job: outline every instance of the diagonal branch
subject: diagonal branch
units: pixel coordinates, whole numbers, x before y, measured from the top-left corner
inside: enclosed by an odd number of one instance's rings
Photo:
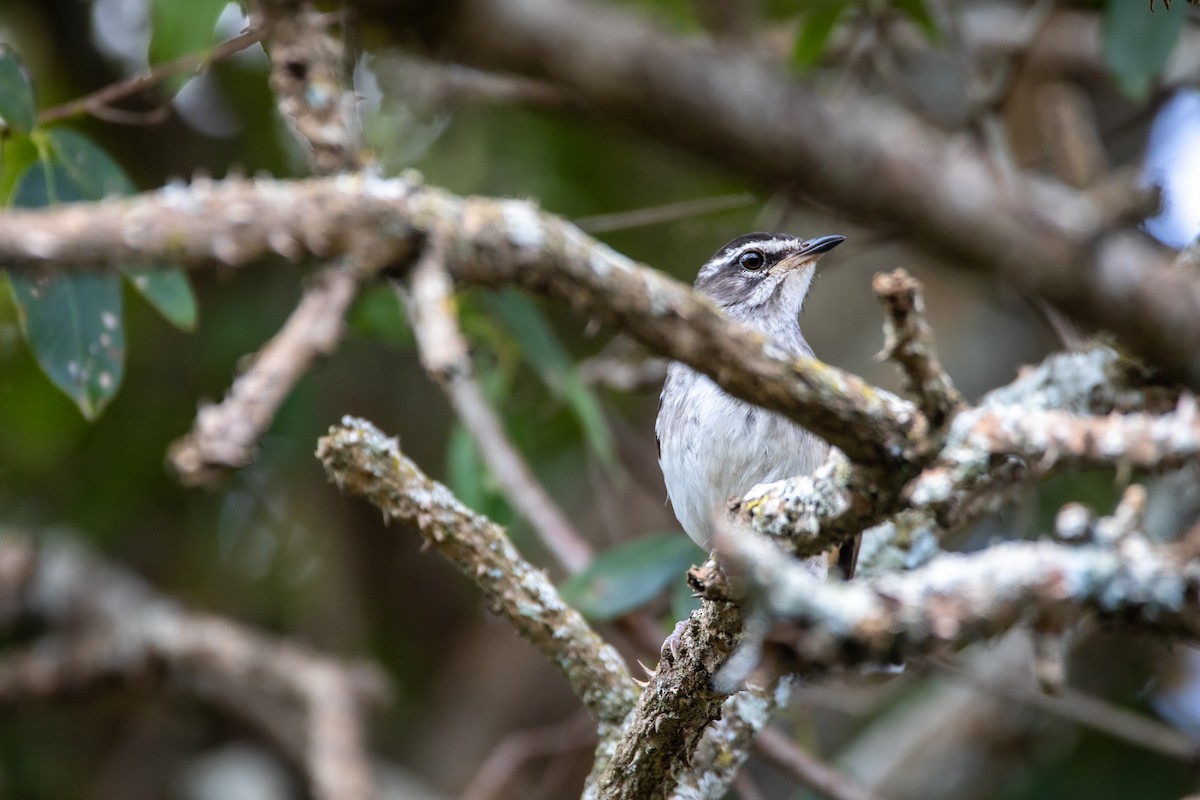
[[[261,30],[252,28],[201,53],[187,55],[169,62],[153,65],[135,75],[111,84],[77,99],[41,111],[38,116],[38,125],[44,125],[87,113],[103,118],[114,111],[110,106],[114,102],[147,89],[172,76],[200,70],[253,46],[262,40],[263,34]]]
[[[750,52],[709,46],[665,35],[632,12],[606,4],[573,0],[462,0],[442,14],[419,21],[403,16],[404,24],[427,22],[425,33],[445,50],[474,65],[546,80],[580,98],[594,112],[705,157],[765,185],[809,197],[852,218],[907,232],[912,239],[961,267],[1000,277],[1091,325],[1113,330],[1143,358],[1183,376],[1195,388],[1200,382],[1200,287],[1191,275],[1170,269],[1171,258],[1130,224],[1150,211],[1154,201],[1130,183],[1093,196],[1025,174],[998,182],[985,154],[968,142],[952,138],[883,101],[851,93],[831,101]],[[371,9],[379,0],[358,0]]]
[[[341,338],[345,314],[365,281],[373,271],[347,259],[314,275],[300,301],[280,330],[253,358],[252,363],[236,379],[221,404],[201,406],[190,432],[173,443],[168,452],[168,462],[181,482],[192,487],[214,487],[227,473],[250,464],[258,443],[273,422],[278,409],[299,380],[316,360],[331,353]]]
[[[407,308],[423,366],[443,390],[462,423],[471,436],[491,473],[518,512],[527,520],[556,559],[569,574],[585,568],[592,558],[591,547],[577,532],[541,484],[507,435],[501,422],[474,377],[466,340],[459,328],[450,279],[443,266],[440,243],[430,242],[411,273],[407,291],[397,289]]]
[[[577,611],[565,604],[544,573],[525,561],[512,545],[502,528],[462,505],[446,487],[428,477],[400,451],[397,440],[388,438],[367,421],[348,417],[319,441],[317,453],[331,480],[342,489],[363,497],[379,508],[387,519],[401,519],[418,528],[426,541],[479,586],[490,609],[503,616],[564,674],[571,686],[604,732],[620,724],[636,700],[635,687],[618,653],[598,636]]]

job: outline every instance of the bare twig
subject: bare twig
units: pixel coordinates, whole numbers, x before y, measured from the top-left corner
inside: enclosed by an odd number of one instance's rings
[[[1015,687],[980,681],[951,660],[933,659],[932,663],[956,678],[976,686],[982,691],[997,694],[1003,698],[1025,704],[1035,709],[1101,732],[1131,744],[1189,764],[1195,764],[1200,756],[1200,745],[1184,733],[1145,716],[1069,687],[1064,687],[1053,696],[1032,688],[1023,691]]]
[[[379,701],[385,693],[384,678],[373,666],[334,661],[288,641],[264,635],[215,616],[188,611],[169,599],[158,596],[137,577],[104,563],[76,545],[60,540],[35,546],[28,538],[0,537],[0,556],[5,572],[0,622],[11,623],[16,615],[32,615],[53,627],[56,633],[27,649],[8,654],[0,663],[0,705],[10,706],[50,697],[71,696],[119,681],[131,682],[165,678],[207,697],[214,687],[227,694],[251,698],[284,697],[299,705],[299,758],[314,797],[323,800],[366,800],[374,795],[362,715],[367,705]]]
[[[518,513],[528,521],[550,552],[569,574],[582,570],[592,559],[592,548],[577,532],[541,484],[505,432],[501,421],[490,406],[473,374],[467,343],[458,325],[451,282],[442,262],[440,244],[431,240],[411,273],[408,290],[400,292],[415,334],[422,364],[443,390],[464,426],[472,437],[491,473]]]
[[[468,105],[515,105],[530,108],[569,111],[578,109],[578,99],[546,82],[534,80],[525,77],[501,74],[472,68],[459,64],[435,62],[427,59],[398,54],[391,57],[396,68],[388,73],[395,93],[419,109],[427,112]]]
[[[111,121],[126,124],[146,124],[147,118],[141,114],[131,118],[113,114],[118,110],[108,107],[115,101],[148,88],[172,76],[199,70],[227,58],[260,42],[263,36],[262,31],[253,28],[204,52],[185,56],[175,60],[153,66],[135,75],[69,102],[43,110],[38,116],[38,124],[46,124],[86,113]]]
[[[798,746],[781,732],[769,727],[759,735],[754,744],[755,751],[771,763],[788,773],[803,786],[831,800],[880,800],[877,795],[857,785],[833,767]]]
[[[403,456],[395,439],[389,439],[368,422],[348,417],[319,441],[317,453],[331,479],[342,489],[363,497],[378,507],[387,519],[401,519],[415,526],[433,547],[479,586],[490,609],[503,616],[559,669],[604,731],[619,724],[636,700],[635,687],[618,653],[602,641],[577,611],[565,604],[545,575],[522,558],[500,527],[462,505],[446,487],[428,478],[411,460]]]
[[[255,355],[252,362],[235,381],[221,404],[203,406],[198,413],[191,432],[173,443],[168,454],[168,461],[181,482],[189,486],[214,487],[228,472],[249,465],[259,440],[271,425],[279,408],[296,383],[317,359],[332,353],[341,337],[344,316],[370,271],[348,260],[316,274],[300,301],[278,333]]]
[[[665,359],[651,356],[622,336],[613,340],[617,347],[607,347],[601,352],[580,362],[578,368],[580,378],[587,384],[617,391],[634,392],[661,389],[669,362]]]
[[[629,211],[579,218],[572,220],[580,229],[592,234],[642,227],[746,206],[757,201],[757,196],[747,193],[697,199]]]
[[[459,796],[459,800],[490,800],[501,795],[501,790],[510,782],[519,768],[532,759],[556,755],[573,750],[595,746],[595,730],[586,717],[580,714],[564,721],[536,728],[512,732],[497,744],[466,787]]]
[[[894,360],[904,372],[908,391],[934,427],[939,428],[965,404],[939,361],[934,347],[932,332],[925,318],[924,300],[921,285],[904,270],[896,270],[890,273],[875,275],[873,289],[885,309],[884,346],[880,356]]]

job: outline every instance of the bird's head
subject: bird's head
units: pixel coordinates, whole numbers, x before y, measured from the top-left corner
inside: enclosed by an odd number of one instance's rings
[[[763,324],[773,320],[794,322],[801,309],[813,276],[816,262],[824,254],[845,240],[841,235],[829,235],[807,240],[783,233],[756,232],[735,238],[718,250],[701,269],[695,283],[695,288],[710,298],[732,318]]]

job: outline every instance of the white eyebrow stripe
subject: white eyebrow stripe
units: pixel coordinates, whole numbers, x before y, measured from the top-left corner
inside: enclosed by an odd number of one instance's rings
[[[741,256],[750,251],[758,251],[766,255],[778,255],[793,251],[803,245],[804,240],[796,239],[772,239],[766,240],[747,242],[730,251],[716,263],[722,266],[735,264]]]

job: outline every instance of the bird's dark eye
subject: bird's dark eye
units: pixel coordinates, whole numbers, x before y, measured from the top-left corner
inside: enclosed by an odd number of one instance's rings
[[[749,271],[757,271],[763,268],[766,262],[765,256],[759,250],[750,250],[741,255],[738,262],[740,267]]]

